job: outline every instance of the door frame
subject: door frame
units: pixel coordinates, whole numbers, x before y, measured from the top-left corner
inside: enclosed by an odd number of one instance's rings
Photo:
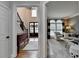
[[[39,25],[38,26],[39,32],[38,36],[39,36],[38,42],[39,46],[38,45],[39,51],[38,49],[39,55],[38,53],[39,57],[38,55],[39,58],[43,58],[47,57],[47,34],[46,36],[47,32],[46,28],[47,30],[46,24],[47,26],[46,22],[47,16],[46,12],[47,14],[46,9],[46,4],[50,1],[43,1],[45,2],[40,2],[39,6],[37,3],[36,6],[38,6],[38,15],[37,13],[38,17],[38,21]],[[17,26],[16,28],[17,20],[16,22],[17,16],[16,7],[29,6],[27,5],[31,6],[29,5],[33,6],[34,5],[35,7],[35,4],[30,4],[27,2],[28,3],[24,2],[20,3],[15,3],[14,1],[13,6],[13,41],[12,46],[13,44],[12,56],[10,57],[16,57],[17,55],[17,29],[16,31]],[[42,33],[44,34],[41,34]],[[39,41],[39,39],[40,39],[40,40]]]
[[[22,7],[27,6],[25,7],[29,6],[33,6],[33,5],[39,8],[38,9],[41,7],[37,4],[36,5],[32,4],[29,4],[25,3],[27,4],[21,3],[23,4],[14,3],[13,6],[13,40],[12,45],[13,47],[11,48],[13,48],[11,57],[13,58],[17,56],[17,32],[16,28],[17,30],[16,24],[17,26],[17,12],[16,8],[18,7]],[[40,16],[37,10],[37,14],[38,18],[37,16],[38,22],[38,24],[40,21],[40,17],[38,16]],[[40,46],[39,43],[40,42],[39,39],[38,37],[38,45],[39,45],[38,47],[38,51],[40,51],[40,50],[39,46]],[[41,34],[39,34],[38,36],[39,38],[40,36],[39,35]],[[39,27],[40,25],[40,24],[37,26]],[[39,55],[38,57],[40,57]],[[39,54],[40,54],[41,53],[39,53]]]

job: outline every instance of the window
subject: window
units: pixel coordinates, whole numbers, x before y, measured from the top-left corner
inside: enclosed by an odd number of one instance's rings
[[[32,17],[37,17],[37,7],[32,7]]]
[[[56,29],[55,24],[55,20],[50,20],[50,36],[54,35],[53,34],[53,31],[54,33]]]
[[[38,33],[38,23],[35,23],[35,33]]]
[[[52,35],[52,32],[60,32],[62,35],[62,21],[60,20],[50,20],[50,35]]]
[[[33,33],[34,32],[34,28],[33,27],[34,23],[30,23],[30,33]]]
[[[61,20],[57,20],[56,22],[57,26],[57,32],[60,32],[62,35],[62,21]]]
[[[30,37],[38,37],[38,22],[29,22],[29,31]]]

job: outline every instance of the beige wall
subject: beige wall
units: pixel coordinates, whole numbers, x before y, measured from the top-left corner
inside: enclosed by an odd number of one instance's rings
[[[37,17],[32,17],[31,14],[31,9],[30,8],[22,7],[18,7],[17,10],[21,18],[24,23],[24,24],[28,30],[29,26],[29,22],[37,22],[37,20],[38,22]]]

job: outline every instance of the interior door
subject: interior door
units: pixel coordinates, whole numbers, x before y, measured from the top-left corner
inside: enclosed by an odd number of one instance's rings
[[[38,37],[38,22],[30,22],[29,24],[29,28],[30,30],[29,29],[30,33],[30,37]]]
[[[9,33],[9,6],[8,8],[9,5],[8,4],[10,3],[6,2],[1,2],[0,0],[0,58],[7,58],[8,56],[8,47]]]

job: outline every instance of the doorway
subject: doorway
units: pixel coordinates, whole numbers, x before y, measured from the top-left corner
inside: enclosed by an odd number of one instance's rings
[[[38,30],[38,23],[37,10],[38,7],[17,7],[17,49],[18,55],[17,53],[18,56],[17,57],[29,58],[34,57],[36,57],[34,58],[38,57],[38,33],[39,35]],[[23,54],[23,55],[22,56],[22,54]]]

